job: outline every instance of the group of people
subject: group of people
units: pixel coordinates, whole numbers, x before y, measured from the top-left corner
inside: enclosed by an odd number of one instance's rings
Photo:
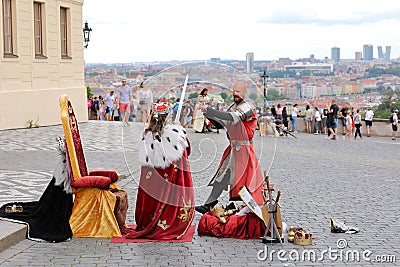
[[[95,96],[94,99],[88,99],[88,118],[96,120],[117,121],[122,121],[122,126],[130,126],[129,122],[131,122],[136,115],[135,113],[138,108],[141,112],[141,118],[143,122],[148,122],[151,106],[153,102],[153,98],[151,90],[146,86],[144,82],[141,82],[135,96],[133,93],[130,86],[127,84],[126,79],[122,79],[120,87],[116,91],[112,90],[106,94],[104,98],[100,95],[99,97]]]
[[[343,139],[349,138],[350,139],[359,137],[361,140],[362,136],[361,132],[362,120],[361,113],[359,109],[354,110],[344,106],[340,109],[335,100],[330,101],[326,107],[323,111],[322,116],[326,117],[326,126],[327,132],[324,128],[324,133],[327,134],[326,138],[329,139],[336,140],[338,135],[339,120],[343,126],[342,131]],[[367,133],[367,137],[371,137],[371,130],[374,114],[373,109],[369,108],[365,113],[365,121]]]
[[[338,135],[339,123],[341,123],[343,139],[347,138],[352,139],[362,138],[361,129],[362,125],[362,120],[361,111],[358,109],[355,110],[345,105],[340,108],[337,104],[335,100],[331,100],[326,106],[321,108],[315,107],[312,110],[309,104],[306,105],[304,113],[305,129],[306,133],[323,134],[327,135],[326,139],[336,140]],[[287,115],[286,107],[281,107],[280,103],[276,106],[274,105],[265,112],[263,116],[271,116],[276,124],[279,125],[292,132],[297,132],[297,121],[298,117],[301,112],[298,108],[298,104],[296,102],[291,109],[290,116]],[[370,137],[374,113],[372,109],[368,108],[365,112],[366,137]],[[398,123],[397,116],[397,109],[395,109],[392,114],[394,120],[390,122],[392,130],[392,139],[396,141],[396,135]],[[288,125],[290,120],[290,128]],[[260,131],[260,135],[262,135],[261,130]]]
[[[179,239],[187,230],[193,219],[195,210],[204,214],[217,204],[219,196],[230,184],[230,200],[241,200],[238,193],[242,186],[246,186],[258,206],[263,204],[262,190],[264,180],[254,150],[253,138],[257,122],[257,115],[254,104],[246,100],[246,87],[244,82],[236,82],[233,87],[233,104],[225,111],[221,111],[209,106],[199,107],[205,118],[218,121],[226,127],[229,144],[224,152],[218,167],[209,184],[213,186],[211,193],[203,205],[195,207],[191,173],[188,158],[190,151],[190,145],[185,128],[178,122],[169,123],[169,106],[166,102],[153,103],[149,123],[143,134],[142,143],[143,147],[140,151],[139,157],[141,164],[140,180],[135,212],[136,228],[129,231],[126,238],[175,239]]]
[[[117,121],[122,121],[123,126],[129,126],[133,119],[136,115],[136,111],[139,109],[141,113],[141,120],[146,127],[150,120],[151,106],[153,102],[153,95],[151,90],[146,86],[145,82],[140,83],[135,95],[132,92],[130,86],[126,84],[126,79],[122,79],[122,84],[116,92],[110,91],[104,98],[100,95],[99,97],[96,96],[92,99],[88,99],[88,118],[96,120]],[[221,127],[217,127],[204,116],[201,107],[207,106],[213,104],[213,99],[208,96],[208,88],[203,88],[198,97],[197,102],[189,100],[184,101],[182,111],[179,120],[181,124],[184,128],[193,128],[195,132],[202,133],[213,132],[212,127],[218,132]],[[178,97],[175,101],[170,100],[168,104],[169,116],[168,118],[171,123],[175,120],[180,100]],[[216,106],[220,110],[220,104]],[[167,102],[164,98],[162,101]]]

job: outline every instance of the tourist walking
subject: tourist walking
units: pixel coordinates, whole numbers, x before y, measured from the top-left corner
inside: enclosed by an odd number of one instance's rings
[[[370,131],[371,126],[372,128],[372,122],[374,115],[374,113],[370,106],[366,111],[365,116],[365,120],[367,132],[367,137],[370,137],[371,136]]]
[[[110,91],[106,96],[105,98],[106,104],[106,116],[105,116],[107,121],[113,121],[114,113],[114,104],[115,100],[114,91]]]
[[[124,77],[122,80],[122,84],[119,88],[118,90],[117,105],[119,107],[121,115],[122,126],[129,126],[130,106],[130,104],[132,100],[132,95],[131,91],[130,86],[126,84],[126,80]]]
[[[361,110],[357,109],[356,112],[353,117],[354,123],[356,130],[355,129],[354,139],[357,139],[357,136],[359,136],[361,140],[362,137],[360,129],[362,125],[362,123],[360,111]]]
[[[142,115],[142,122],[143,122],[145,126],[149,119],[151,106],[153,102],[153,97],[152,92],[149,87],[144,83],[146,82],[141,82],[140,86],[139,84],[139,89],[136,94],[137,100],[139,104],[139,107],[141,111]]]
[[[347,126],[347,116],[348,110],[347,106],[343,106],[341,110],[340,109],[339,117],[342,123],[342,135],[346,135],[348,127]]]
[[[351,111],[346,110],[346,124],[345,135],[343,135],[343,139],[346,139],[346,137],[349,137],[349,140],[351,140],[352,134],[352,123],[353,125],[352,120]]]
[[[392,140],[396,140],[396,135],[398,128],[398,111],[397,109],[393,111],[392,117],[392,121],[391,125],[392,129]]]

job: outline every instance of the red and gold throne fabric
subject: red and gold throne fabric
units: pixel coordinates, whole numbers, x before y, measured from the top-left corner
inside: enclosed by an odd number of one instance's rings
[[[101,170],[88,172],[77,121],[73,109],[72,105],[67,95],[60,96],[60,109],[61,117],[67,148],[67,159],[70,170],[71,184],[75,196],[72,214],[70,218],[70,226],[75,237],[108,237],[121,236],[121,232],[125,227],[126,214],[128,207],[127,193],[119,188],[115,183],[118,179],[118,175],[115,171],[109,170]]]

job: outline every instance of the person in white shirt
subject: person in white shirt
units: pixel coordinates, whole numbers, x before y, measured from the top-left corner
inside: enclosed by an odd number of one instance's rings
[[[321,115],[319,111],[318,107],[313,108],[315,109],[314,113],[315,125],[315,133],[313,134],[317,134],[317,135],[322,132],[321,117]]]
[[[140,85],[136,95],[138,100],[140,109],[142,113],[142,120],[144,124],[146,124],[149,118],[151,106],[152,102],[153,104],[153,99],[152,92],[145,84],[143,81]]]
[[[113,120],[114,106],[115,97],[114,95],[114,91],[110,91],[106,96],[105,98],[106,104],[106,119],[107,121],[111,121]]]
[[[398,111],[397,109],[395,110],[394,111],[392,115],[393,115],[393,122],[391,126],[392,126],[392,140],[396,140],[396,136],[398,125]]]
[[[362,136],[361,133],[360,128],[362,125],[361,115],[359,109],[357,109],[356,112],[353,117],[356,130],[355,131],[354,139],[356,139],[358,135],[359,136],[361,140]]]
[[[297,131],[296,126],[297,128],[297,117],[299,112],[300,112],[297,107],[298,105],[297,103],[293,105],[291,115],[292,121],[291,130],[296,133]]]
[[[374,114],[373,110],[369,107],[365,114],[365,120],[367,132],[367,137],[370,137],[370,129],[372,126],[372,122]]]

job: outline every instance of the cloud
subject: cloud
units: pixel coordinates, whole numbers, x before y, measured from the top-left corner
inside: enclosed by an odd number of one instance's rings
[[[263,0],[244,1],[240,0],[204,0],[199,2],[180,0],[154,0],[140,1],[122,0],[114,1],[112,5],[107,0],[84,0],[83,14],[93,31],[89,49],[85,50],[85,62],[117,62],[208,59],[212,57],[219,57],[223,59],[245,59],[246,52],[254,52],[257,60],[276,59],[280,57],[301,58],[313,54],[318,58],[330,57],[331,47],[336,46],[341,48],[341,58],[354,58],[355,51],[362,51],[362,44],[387,45],[392,46],[392,58],[399,57],[400,39],[397,33],[400,23],[400,1],[386,0],[336,0],[332,2],[317,0],[289,0],[272,2]]]
[[[274,13],[262,18],[257,21],[258,23],[275,24],[291,24],[302,25],[300,24],[308,25],[312,24],[324,27],[329,26],[352,25],[360,25],[383,22],[390,20],[400,21],[400,8],[392,10],[385,10],[380,12],[372,11],[357,11],[349,13],[344,12],[339,15],[333,16],[318,12],[318,10],[301,10],[301,12],[294,10],[277,10]]]

